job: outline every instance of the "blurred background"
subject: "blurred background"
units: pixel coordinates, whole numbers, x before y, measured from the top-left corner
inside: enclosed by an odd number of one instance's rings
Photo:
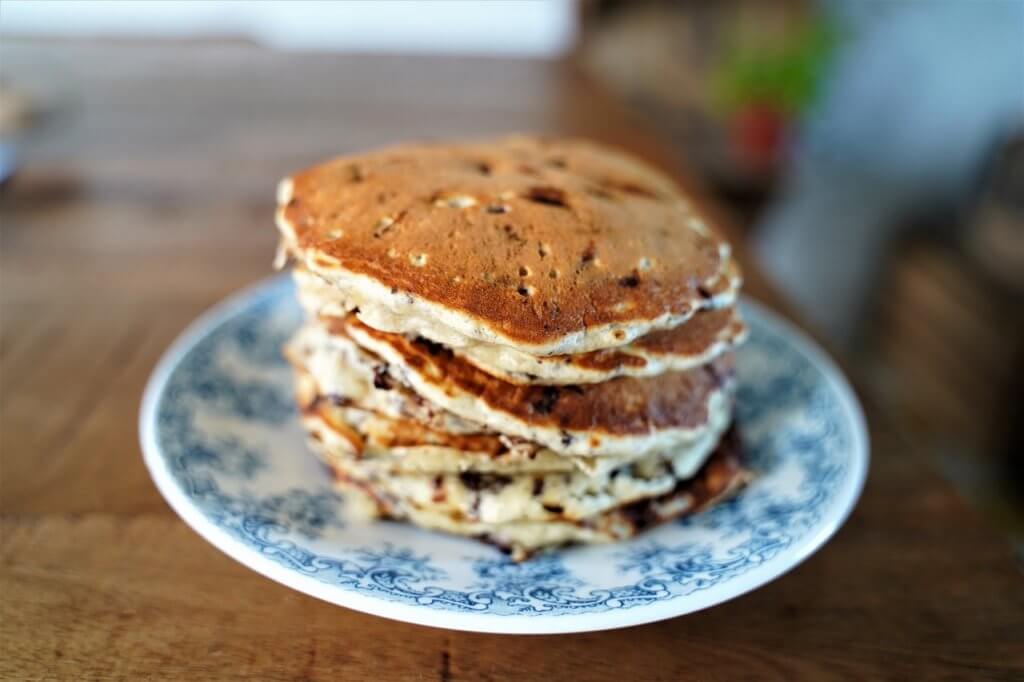
[[[57,223],[96,219],[94,203],[68,216],[60,209],[84,192],[108,202],[112,223],[84,248],[95,257],[134,257],[118,224],[181,220],[180,231],[151,235],[161,250],[160,266],[197,274],[181,281],[181,289],[203,286],[203,226],[186,227],[190,214],[168,187],[191,188],[211,222],[257,225],[254,252],[269,247],[272,186],[278,176],[324,156],[410,137],[492,134],[512,129],[592,134],[615,141],[604,111],[624,112],[657,139],[657,159],[675,162],[714,201],[759,266],[854,373],[862,389],[966,496],[1024,548],[1024,413],[1024,0],[838,1],[528,0],[505,2],[3,2],[0,6],[0,221],[42,216]],[[7,287],[50,276],[50,296],[69,273],[47,271],[48,238],[0,229],[0,250],[22,247],[18,261],[3,258]],[[147,267],[129,285],[157,300],[172,293],[147,289]],[[248,249],[228,232],[218,248]],[[103,282],[103,267],[88,273]]]

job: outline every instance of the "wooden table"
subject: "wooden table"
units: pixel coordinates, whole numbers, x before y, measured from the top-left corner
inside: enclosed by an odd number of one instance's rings
[[[667,164],[672,158],[565,65],[526,61],[281,55],[238,44],[129,45],[3,42],[2,75],[56,91],[63,109],[35,143],[20,174],[3,190],[0,271],[2,571],[0,575],[0,676],[11,679],[172,678],[489,680],[494,679],[673,679],[930,677],[1007,678],[1024,674],[1024,581],[1007,548],[868,405],[874,462],[863,500],[835,540],[797,569],[763,589],[705,612],[633,629],[571,636],[515,637],[458,633],[393,622],[319,602],[252,573],[203,541],[172,513],[147,477],[137,445],[136,418],[142,386],[161,352],[190,319],[228,293],[268,274],[275,237],[272,225],[273,189],[278,176],[327,155],[410,137],[481,134],[512,130],[579,133],[618,142]],[[748,262],[749,291],[781,308],[782,304]]]

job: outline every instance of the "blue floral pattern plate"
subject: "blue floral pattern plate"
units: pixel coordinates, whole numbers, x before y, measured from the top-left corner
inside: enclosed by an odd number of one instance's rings
[[[738,354],[738,421],[755,480],[735,498],[704,513],[665,525],[620,544],[570,548],[516,565],[492,547],[399,524],[346,518],[330,477],[305,446],[292,401],[290,369],[278,350],[301,319],[290,280],[278,277],[240,293],[202,316],[169,349],[149,381],[139,419],[144,458],[160,491],[181,517],[207,540],[241,563],[294,589],[340,605],[389,618],[438,627],[487,632],[524,633],[578,632],[629,626],[685,614],[726,601],[773,580],[809,556],[839,528],[859,497],[868,466],[868,444],[862,413],[849,386],[831,361],[801,333],[758,305],[742,304],[753,334]]]

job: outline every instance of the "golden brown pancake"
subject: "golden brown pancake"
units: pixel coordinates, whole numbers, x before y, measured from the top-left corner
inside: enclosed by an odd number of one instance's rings
[[[283,349],[286,359],[292,364],[296,374],[296,397],[301,411],[316,400],[325,401],[338,406],[353,406],[395,418],[417,423],[425,427],[451,434],[477,434],[487,430],[483,425],[462,419],[432,404],[401,383],[391,378],[387,371],[386,363],[359,348],[345,337],[327,335],[318,325],[305,325]],[[325,339],[339,341],[325,348]]]
[[[465,434],[447,432],[410,419],[390,417],[357,408],[351,408],[326,396],[318,395],[314,401],[302,407],[301,412],[305,418],[319,420],[346,440],[352,454],[361,458],[369,445],[378,450],[383,451],[406,447],[436,446],[496,458],[508,455],[517,444],[493,432]],[[364,412],[366,416],[358,426],[353,426],[351,414],[357,410]],[[523,443],[531,454],[539,449],[535,445]]]
[[[748,333],[735,305],[742,276],[728,246],[668,177],[627,155],[587,141],[511,137],[467,143],[408,145],[334,159],[287,177],[278,187],[279,266],[292,259],[306,321],[284,350],[296,371],[296,395],[310,447],[334,473],[339,485],[365,499],[382,516],[493,542],[521,559],[536,551],[575,542],[608,542],[633,536],[649,526],[693,512],[726,496],[748,480],[732,436],[735,349]]]
[[[375,460],[396,465],[391,471],[438,473],[457,471],[498,471],[512,475],[537,471],[569,473],[579,471],[591,477],[607,474],[618,468],[649,462],[671,462],[676,476],[682,476],[705,459],[729,425],[729,414],[719,415],[708,426],[702,436],[684,445],[676,445],[664,451],[616,457],[565,456],[530,441],[494,432],[454,433],[444,430],[441,425],[429,426],[413,419],[391,416],[358,406],[336,396],[316,395],[310,400],[308,375],[300,374],[296,377],[296,389],[302,421],[311,438],[328,460],[337,459]]]
[[[621,443],[607,437],[595,447],[591,441],[595,433],[581,434],[574,452],[566,452],[565,433],[559,429],[531,428],[523,423],[520,434],[502,432],[485,423],[465,419],[420,396],[404,382],[402,370],[354,343],[344,330],[344,320],[335,320],[335,334],[319,325],[307,324],[285,350],[295,368],[296,398],[306,426],[333,441],[347,454],[428,447],[462,453],[461,462],[467,468],[496,467],[495,458],[504,460],[503,464],[556,457],[567,461],[563,463],[594,475],[651,454],[679,455],[709,448],[732,419],[729,390],[713,393],[707,404],[708,419],[698,427],[685,431],[683,439],[671,432],[653,432]],[[498,414],[498,421],[509,422],[509,417]],[[543,445],[553,439],[555,448]]]
[[[657,450],[695,437],[709,423],[712,400],[728,388],[735,368],[732,354],[726,354],[701,367],[682,372],[670,372],[646,378],[623,377],[602,383],[573,386],[516,385],[485,373],[447,349],[422,338],[413,339],[372,329],[352,315],[333,322],[332,333],[346,335],[388,362],[388,373],[438,406],[465,419],[482,423],[497,431],[526,438],[567,454],[620,455],[628,452]]]
[[[282,183],[278,218],[284,246],[306,267],[324,277],[378,320],[412,320],[419,325],[432,321],[470,342],[499,343],[538,355],[585,352],[624,344],[657,329],[677,326],[698,310],[731,304],[740,280],[727,246],[665,175],[612,149],[583,141],[545,141],[524,136],[485,142],[405,146],[331,160],[298,173]]]

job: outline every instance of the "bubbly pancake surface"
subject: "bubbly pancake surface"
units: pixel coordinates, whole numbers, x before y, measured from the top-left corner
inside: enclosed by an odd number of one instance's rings
[[[510,346],[537,355],[584,352],[622,345],[653,330],[679,325],[697,310],[731,304],[740,280],[727,246],[666,177],[646,165],[609,148],[582,141],[550,141],[517,137],[490,142],[409,146],[336,159],[296,174],[282,183],[278,218],[284,245],[297,259],[354,300],[375,327],[390,330],[403,319],[420,328],[432,320],[454,331],[466,345],[474,341]]]

